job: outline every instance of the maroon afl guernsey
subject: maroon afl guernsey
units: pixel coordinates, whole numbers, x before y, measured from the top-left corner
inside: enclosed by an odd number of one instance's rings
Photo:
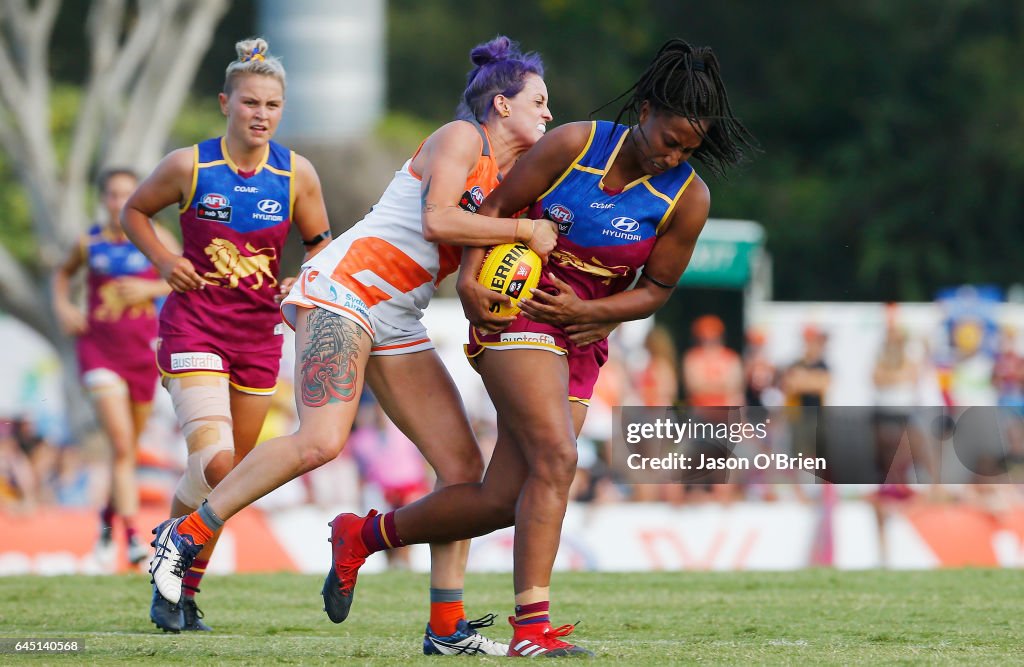
[[[224,138],[214,138],[193,146],[194,158],[192,194],[180,211],[184,257],[191,261],[198,274],[208,283],[204,289],[171,294],[160,316],[160,369],[167,375],[206,373],[226,375],[235,387],[253,393],[269,393],[276,384],[281,344],[280,314],[275,299],[280,257],[289,229],[293,204],[293,154],[288,148],[270,141],[265,158],[252,173],[241,172],[228,155]]]
[[[547,273],[553,274],[571,286],[579,298],[587,300],[598,299],[627,289],[649,257],[658,236],[671,216],[679,199],[696,174],[686,161],[656,176],[645,176],[628,184],[621,191],[608,191],[603,181],[628,135],[628,127],[605,121],[593,121],[587,145],[569,167],[530,209],[530,218],[549,218],[557,224],[559,235],[538,289],[555,292]],[[547,349],[568,355],[570,375],[569,398],[584,401],[590,397],[600,367],[607,359],[607,339],[578,349],[572,344],[561,327],[533,322],[521,314],[504,332],[484,337],[472,328],[467,353],[473,356],[486,347]]]
[[[131,399],[136,402],[151,402],[156,385],[157,369],[154,360],[153,344],[157,333],[156,306],[153,301],[129,304],[119,295],[118,282],[125,278],[160,280],[159,274],[146,257],[128,240],[112,240],[105,235],[102,226],[94,225],[89,231],[83,248],[87,267],[87,315],[88,329],[76,342],[79,369],[84,381],[88,379],[90,373],[102,369],[112,371],[122,378],[128,386]]]

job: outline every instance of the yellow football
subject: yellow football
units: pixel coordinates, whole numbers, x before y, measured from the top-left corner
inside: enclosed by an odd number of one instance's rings
[[[519,298],[529,298],[531,289],[536,288],[540,280],[542,265],[539,255],[522,243],[510,243],[495,246],[490,249],[485,257],[478,276],[478,281],[489,289],[509,297],[511,301],[510,305],[493,305],[490,311],[502,316],[517,315],[520,311],[518,303]]]

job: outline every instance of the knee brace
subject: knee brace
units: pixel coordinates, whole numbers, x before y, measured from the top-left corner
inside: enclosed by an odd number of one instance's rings
[[[210,383],[210,378],[203,377],[203,384],[196,384],[192,378],[169,378],[166,383],[181,430],[186,440],[189,452],[185,471],[176,488],[175,495],[183,504],[197,509],[213,489],[206,479],[206,468],[215,456],[224,451],[233,455],[234,449],[228,383],[225,378],[216,378],[216,382]]]

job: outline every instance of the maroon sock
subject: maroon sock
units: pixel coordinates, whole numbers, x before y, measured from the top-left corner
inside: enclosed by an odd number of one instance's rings
[[[101,511],[100,514],[101,524],[104,529],[110,529],[114,520],[115,512],[111,504],[108,503]]]
[[[550,624],[549,611],[550,601],[541,601],[525,605],[516,605],[515,610],[515,622],[517,625],[538,624]]]
[[[361,538],[369,553],[405,546],[395,528],[394,510],[385,514],[369,517],[364,521],[361,531]]]
[[[199,585],[208,565],[208,560],[201,560],[197,558],[193,561],[192,565],[183,578],[182,583],[182,596],[189,599],[194,598],[195,594],[199,592]]]

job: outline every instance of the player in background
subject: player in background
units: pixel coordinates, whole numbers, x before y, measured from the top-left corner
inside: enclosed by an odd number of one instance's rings
[[[590,652],[563,640],[575,626],[552,627],[549,618],[550,579],[577,459],[576,442],[607,346],[601,330],[584,330],[580,327],[645,318],[665,304],[688,263],[710,207],[709,190],[687,161],[694,156],[716,174],[739,162],[754,141],[730,109],[716,56],[709,47],[695,48],[678,38],[665,44],[634,86],[616,121],[573,122],[553,130],[526,154],[486,201],[480,213],[506,216],[529,206],[532,217],[543,213],[559,224],[559,237],[545,276],[510,326],[488,313],[493,294],[475,281],[483,250],[466,250],[458,287],[472,326],[468,353],[473,356],[498,413],[499,437],[483,483],[447,487],[385,516],[342,514],[333,523],[347,538],[336,554],[336,566],[352,584],[367,554],[397,545],[474,537],[514,523],[515,614],[509,618],[514,630],[509,656],[563,656]]]
[[[123,228],[174,289],[160,315],[157,361],[188,447],[187,468],[176,489],[169,516],[178,518],[193,511],[255,444],[275,392],[282,342],[278,302],[292,281],[278,282],[279,259],[290,227],[296,225],[310,258],[330,241],[330,231],[318,176],[309,161],[271,140],[281,119],[285,101],[285,71],[279,60],[268,55],[267,43],[260,38],[237,42],[238,59],[228,66],[219,105],[227,120],[226,135],[169,153],[125,204]],[[150,616],[155,624],[166,631],[208,630],[194,598],[216,541],[215,535],[185,571],[185,595],[166,601],[154,586]],[[148,218],[171,204],[178,205],[184,248],[180,254],[156,236]],[[161,561],[160,549],[150,569]]]
[[[264,442],[217,487],[199,510],[183,520],[163,523],[158,530],[154,577],[164,596],[176,600],[183,584],[177,572],[187,568],[194,554],[230,516],[273,489],[337,457],[351,430],[364,382],[368,382],[388,417],[415,443],[435,472],[439,486],[480,481],[483,468],[482,457],[456,388],[420,320],[439,282],[458,267],[463,246],[484,246],[519,241],[546,257],[555,244],[556,230],[550,221],[512,218],[510,213],[498,219],[476,215],[477,208],[519,157],[542,137],[551,119],[541,59],[537,54],[522,54],[510,39],[500,36],[471,50],[472,68],[456,119],[433,132],[396,174],[379,201],[364,218],[305,266],[294,288],[283,304],[283,313],[296,332],[296,394],[301,425],[296,433]],[[431,545],[431,611],[422,646],[426,654],[504,654],[508,647],[482,636],[476,629],[492,623],[493,616],[467,622],[462,597],[468,541]],[[323,590],[325,609],[332,620],[341,623],[349,613],[353,583],[347,570],[332,567]],[[331,539],[335,552],[348,539],[335,524]]]
[[[171,291],[147,258],[127,238],[120,224],[120,211],[137,185],[137,176],[129,169],[115,168],[104,171],[98,181],[104,220],[92,225],[56,272],[52,282],[52,297],[56,315],[64,333],[75,337],[80,379],[112,451],[110,489],[100,513],[100,532],[94,553],[101,569],[113,568],[116,549],[113,537],[114,517],[119,517],[126,533],[127,559],[132,565],[144,561],[149,553],[148,546],[137,536],[135,518],[140,504],[136,475],[138,441],[150,414],[158,376],[154,355],[159,301]],[[86,310],[85,314],[71,301],[70,281],[84,268],[86,272]],[[165,229],[157,226],[154,231],[170,248],[178,248],[177,240]]]

